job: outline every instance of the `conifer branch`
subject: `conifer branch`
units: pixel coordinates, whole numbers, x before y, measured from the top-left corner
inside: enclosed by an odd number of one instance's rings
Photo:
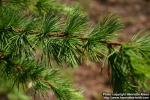
[[[2,75],[2,79],[0,79],[0,83],[5,83],[5,79],[9,86],[14,86],[13,89],[18,88],[24,88],[29,82],[33,82],[32,88],[36,91],[40,91],[44,90],[44,93],[51,88],[51,89],[60,100],[82,100],[78,92],[74,89],[72,89],[71,84],[64,78],[62,78],[60,73],[55,73],[57,68],[53,66],[59,65],[60,67],[64,64],[68,64],[68,66],[75,67],[82,63],[84,58],[96,62],[102,61],[107,58],[111,73],[111,77],[112,87],[114,92],[135,92],[140,91],[139,89],[144,83],[150,76],[149,72],[150,56],[150,35],[138,36],[134,36],[133,40],[127,43],[118,42],[113,40],[116,32],[123,28],[123,26],[118,17],[112,14],[106,16],[96,25],[89,29],[88,20],[86,16],[77,9],[64,16],[68,16],[62,18],[58,12],[58,11],[63,8],[58,5],[54,7],[55,4],[48,0],[37,0],[33,6],[31,2],[30,6],[35,7],[36,11],[27,6],[26,10],[22,9],[31,1],[25,0],[22,1],[18,0],[14,0],[12,1],[8,1],[8,5],[4,3],[0,8],[0,23],[0,63],[0,78]],[[38,63],[36,62],[34,54],[36,49],[42,50],[41,52]],[[25,13],[30,13],[27,17]],[[56,8],[59,6],[61,8]],[[65,11],[66,8],[62,10]],[[2,2],[5,0],[1,0]],[[15,6],[20,5],[22,6]],[[148,72],[144,71],[147,70]]]
[[[39,34],[40,32],[34,30],[28,31],[23,30],[23,29],[9,28],[8,29],[4,29],[2,30],[1,28],[1,31],[10,31],[11,32],[12,31],[16,33],[25,33],[23,32],[27,33],[34,34]],[[65,32],[51,32],[47,33],[49,35],[47,36],[54,37],[59,37],[57,38],[61,37],[65,37],[66,36]],[[117,46],[121,46],[123,44],[119,42],[103,41],[98,41],[101,43],[111,45]],[[81,40],[82,41],[86,41],[90,38],[80,37],[73,36],[74,39],[74,37]],[[71,38],[71,37],[70,36],[70,38]]]

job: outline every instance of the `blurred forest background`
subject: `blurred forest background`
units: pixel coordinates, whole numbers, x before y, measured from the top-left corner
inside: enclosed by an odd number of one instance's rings
[[[70,5],[74,5],[76,4],[78,5],[87,12],[92,23],[97,23],[99,19],[105,15],[110,13],[114,13],[121,17],[122,22],[125,24],[125,28],[120,32],[118,40],[121,42],[128,41],[131,37],[133,35],[138,32],[142,30],[150,30],[150,0],[60,0],[61,2],[66,4],[70,6]],[[100,73],[100,71],[102,64],[100,63],[97,64],[90,62],[89,63],[81,65],[80,67],[74,70],[72,75],[71,74],[72,71],[68,69],[67,73],[74,77],[73,80],[76,88],[83,90],[84,95],[86,99],[84,100],[102,100],[102,95],[101,97],[100,93],[105,92],[111,92],[111,86],[109,80],[107,69],[106,67],[104,68],[102,73]]]

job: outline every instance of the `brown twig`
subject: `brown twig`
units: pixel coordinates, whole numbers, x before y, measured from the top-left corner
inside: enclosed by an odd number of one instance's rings
[[[28,31],[26,31],[22,29],[17,29],[11,28],[10,30],[10,27],[8,31],[13,31],[17,33],[26,32],[32,34],[40,34],[40,32],[34,30]],[[51,32],[47,33],[49,35],[47,36],[60,37],[64,37],[67,35],[63,32]],[[119,42],[105,41],[98,41],[101,43],[114,46],[120,46],[123,44]],[[80,36],[82,37],[75,37],[77,38],[83,41],[86,41],[90,38],[84,37]],[[72,36],[74,37],[76,36]]]
[[[121,46],[122,44],[123,43],[117,42],[105,41],[99,41],[102,43],[115,46]]]

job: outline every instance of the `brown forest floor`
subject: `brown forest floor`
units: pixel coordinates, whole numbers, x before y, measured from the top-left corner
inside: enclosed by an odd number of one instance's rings
[[[100,18],[104,15],[110,13],[108,12],[115,13],[120,16],[122,20],[125,25],[125,29],[120,32],[119,36],[118,41],[128,41],[132,35],[139,31],[140,30],[150,30],[150,0],[108,0],[109,2],[105,4],[103,4],[99,1],[101,0],[78,0],[83,8],[85,8],[92,22],[97,23]],[[109,80],[107,68],[104,69],[102,73],[100,73],[100,70],[101,64],[90,63],[87,65],[83,64],[78,68],[73,71],[74,81],[75,87],[82,90],[85,97],[85,100],[103,100],[102,97],[101,95],[100,97],[100,93],[105,92],[111,92],[111,87],[109,83]],[[75,0],[60,0],[67,4],[74,4]],[[87,4],[87,1],[91,1],[89,2]],[[49,99],[52,100],[54,99]]]
[[[91,0],[91,1],[87,8],[87,11],[92,21],[96,23],[98,22],[99,18],[105,14],[109,13],[107,12],[115,13],[120,16],[122,20],[125,25],[125,29],[120,32],[119,39],[117,40],[121,41],[125,41],[129,40],[132,35],[141,30],[150,30],[150,0],[109,0],[109,2],[105,4],[103,4],[99,1],[101,0]],[[109,83],[109,78],[107,73],[107,69],[104,69],[103,73],[101,75],[100,72],[100,64],[90,64],[87,66],[83,65],[74,71],[75,82],[75,86],[80,89],[84,90],[84,93],[86,100],[102,100],[100,93],[105,92],[110,92],[111,90]],[[85,5],[87,0],[82,0],[81,5],[83,6]],[[69,1],[71,0],[67,0]]]

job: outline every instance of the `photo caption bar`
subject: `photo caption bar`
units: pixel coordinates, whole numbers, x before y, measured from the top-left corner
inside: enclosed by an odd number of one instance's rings
[[[102,93],[103,99],[106,100],[150,100],[150,93],[112,93],[104,92],[106,93]]]

